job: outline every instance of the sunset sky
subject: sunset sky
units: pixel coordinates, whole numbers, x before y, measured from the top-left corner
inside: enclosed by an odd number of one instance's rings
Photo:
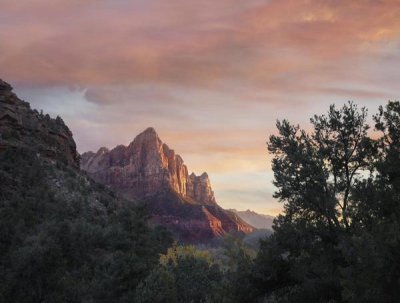
[[[16,93],[34,107],[55,116],[59,113],[72,131],[80,152],[129,143],[140,132],[151,125],[156,129],[161,139],[182,156],[191,171],[197,173],[208,172],[219,204],[225,208],[250,209],[263,213],[277,214],[282,206],[273,199],[272,175],[266,144],[268,137],[275,132],[276,119],[288,118],[292,122],[307,127],[311,114],[325,112],[331,102],[340,105],[349,100],[368,107],[371,114],[388,100],[400,100],[400,1],[344,0],[311,1],[209,0],[0,0],[0,77],[14,86]]]

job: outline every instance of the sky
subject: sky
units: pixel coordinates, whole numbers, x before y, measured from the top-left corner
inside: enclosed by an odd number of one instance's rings
[[[270,135],[275,133],[276,119],[286,119],[307,129],[311,115],[325,113],[331,103],[341,105],[350,99],[367,108],[371,115],[388,100],[399,100],[400,60],[400,0],[327,0],[323,1],[301,0],[198,0],[0,0],[0,78],[12,84],[20,97],[53,116],[60,115],[71,129],[80,152],[130,143],[138,133],[151,126],[155,128],[161,139],[182,156],[189,169],[197,174],[208,171],[218,203],[225,208],[250,209],[263,213],[276,215],[283,207],[272,196],[275,189],[272,184],[273,176],[266,144]]]

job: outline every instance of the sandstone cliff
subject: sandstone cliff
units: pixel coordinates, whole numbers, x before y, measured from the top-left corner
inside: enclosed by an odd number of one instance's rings
[[[4,149],[10,147],[24,147],[30,149],[38,155],[63,162],[77,168],[79,167],[79,160],[72,134],[61,118],[52,119],[49,115],[44,115],[35,110],[31,109],[29,103],[19,99],[12,91],[12,87],[4,81],[0,80],[0,149]]]
[[[117,187],[120,190],[141,198],[171,189],[183,197],[196,203],[207,204],[212,205],[216,203],[208,175],[204,173],[200,176],[196,176],[193,172],[189,177],[188,170],[181,157],[178,155],[164,143],[160,139],[153,128],[148,128],[134,139],[134,141],[127,146],[120,145],[110,151],[104,147],[100,148],[97,153],[87,152],[82,155],[81,168],[89,173],[94,175],[97,180],[103,183]]]
[[[209,239],[215,236],[221,236],[228,232],[241,233],[247,233],[253,231],[252,227],[247,224],[234,214],[224,210],[217,205],[207,172],[197,177],[194,173],[189,175],[188,170],[181,157],[160,140],[154,128],[149,128],[140,134],[127,146],[120,145],[111,150],[104,147],[100,148],[96,153],[92,152],[83,153],[81,161],[81,168],[86,171],[96,180],[111,187],[131,199],[144,200],[151,207],[154,221],[168,227],[182,239],[189,241],[199,241]]]

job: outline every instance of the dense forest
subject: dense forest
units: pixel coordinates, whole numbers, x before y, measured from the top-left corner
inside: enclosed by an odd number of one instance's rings
[[[274,197],[283,203],[284,211],[274,222],[272,235],[265,237],[255,249],[240,239],[228,237],[221,243],[210,246],[189,246],[174,242],[166,230],[148,224],[144,205],[133,205],[66,164],[47,160],[25,149],[10,149],[0,152],[0,302],[400,302],[400,173],[400,102],[390,102],[372,117],[373,127],[369,126],[367,111],[350,102],[339,108],[331,106],[326,114],[311,118],[311,128],[305,130],[285,120],[277,122],[278,133],[269,138],[267,147],[273,158],[274,183],[277,189]]]

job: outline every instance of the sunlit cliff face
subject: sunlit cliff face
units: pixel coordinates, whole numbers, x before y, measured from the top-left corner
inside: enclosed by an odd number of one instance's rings
[[[0,57],[1,77],[14,84],[17,93],[38,108],[62,116],[74,133],[80,152],[101,147],[128,143],[142,130],[150,126],[155,127],[162,138],[179,152],[194,171],[208,171],[218,201],[225,207],[277,213],[281,206],[273,200],[272,175],[265,143],[273,130],[276,118],[286,118],[307,127],[310,115],[324,112],[330,103],[342,103],[350,99],[369,108],[371,113],[388,99],[399,99],[398,81],[400,77],[398,65],[400,58],[400,5],[398,1],[251,1],[189,1],[177,0],[163,1],[93,0],[89,1],[31,0],[10,1],[0,0]]]

